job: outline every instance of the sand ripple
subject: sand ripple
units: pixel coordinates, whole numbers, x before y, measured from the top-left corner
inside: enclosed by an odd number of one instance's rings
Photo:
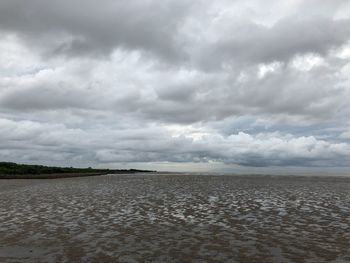
[[[121,175],[51,180],[0,180],[0,262],[350,262],[350,179],[342,178],[270,177],[176,175]]]

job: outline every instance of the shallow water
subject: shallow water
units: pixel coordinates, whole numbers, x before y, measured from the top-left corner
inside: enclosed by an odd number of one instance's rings
[[[0,262],[263,262],[350,262],[350,178],[312,177],[226,176],[170,174],[140,174],[138,175],[116,175],[48,180],[0,180]]]

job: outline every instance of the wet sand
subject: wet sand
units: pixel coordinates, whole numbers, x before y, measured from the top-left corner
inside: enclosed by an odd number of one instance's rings
[[[94,177],[69,178],[54,180],[0,180],[0,262],[260,262],[350,262],[350,178],[314,177],[222,176],[170,174],[129,174],[127,175],[106,175]]]

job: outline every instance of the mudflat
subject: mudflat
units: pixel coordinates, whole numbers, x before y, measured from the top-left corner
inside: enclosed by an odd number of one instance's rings
[[[68,178],[53,180],[0,180],[0,262],[350,262],[350,179],[337,177],[249,176],[175,174],[133,174],[105,175],[93,177]]]

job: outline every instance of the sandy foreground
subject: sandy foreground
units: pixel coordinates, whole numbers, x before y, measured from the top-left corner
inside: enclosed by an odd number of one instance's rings
[[[350,262],[350,179],[326,177],[318,178],[301,177],[253,176],[224,176],[172,174],[120,174],[112,175],[70,178],[55,180],[0,180],[0,262]]]

